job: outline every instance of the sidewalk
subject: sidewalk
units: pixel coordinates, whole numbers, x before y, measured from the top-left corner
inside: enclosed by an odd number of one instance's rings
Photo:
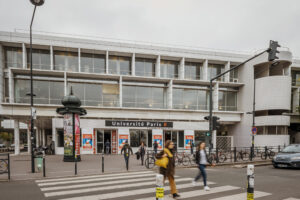
[[[30,155],[11,155],[11,180],[21,180],[38,179],[43,178],[42,170],[39,172],[31,173],[31,159]],[[46,155],[46,178],[53,177],[60,177],[75,176],[75,162],[63,162],[63,155]],[[81,162],[77,162],[77,176],[86,175],[91,175],[102,174],[102,153],[97,155],[81,155]],[[125,163],[123,155],[104,155],[104,173],[123,172],[127,172]],[[140,160],[136,160],[136,155],[131,155],[129,163],[129,171],[138,171],[149,170],[144,166],[142,166]],[[0,180],[7,180],[7,174],[0,174]]]

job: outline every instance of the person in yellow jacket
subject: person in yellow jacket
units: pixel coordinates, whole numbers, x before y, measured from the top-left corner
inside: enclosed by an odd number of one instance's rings
[[[173,155],[174,148],[174,144],[172,141],[168,140],[167,140],[165,144],[165,148],[159,153],[156,156],[157,159],[161,159],[165,157],[167,157],[169,161],[168,160],[168,164],[166,168],[162,167],[160,167],[160,175],[161,173],[164,177],[164,182],[167,176],[168,179],[170,184],[171,192],[172,195],[174,199],[178,199],[176,198],[180,197],[176,188],[176,185],[174,177],[175,173],[175,159]]]

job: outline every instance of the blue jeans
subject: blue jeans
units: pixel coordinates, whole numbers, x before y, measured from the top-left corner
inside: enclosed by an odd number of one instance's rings
[[[206,168],[206,165],[200,164],[198,166],[199,170],[200,170],[198,174],[195,178],[195,181],[199,180],[201,177],[202,176],[203,178],[204,186],[207,186],[207,176],[205,168]]]

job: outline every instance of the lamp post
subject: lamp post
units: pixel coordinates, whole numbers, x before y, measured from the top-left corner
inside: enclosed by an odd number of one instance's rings
[[[32,26],[36,9],[37,6],[40,6],[44,4],[44,0],[30,0],[30,2],[34,5],[34,9],[31,21],[30,28],[30,93],[31,111],[31,121],[30,125],[31,141],[31,161],[32,173],[36,172],[35,171],[34,156],[33,150],[34,138],[35,138],[34,133],[34,118],[33,98],[34,94],[33,93],[33,87],[32,68]]]

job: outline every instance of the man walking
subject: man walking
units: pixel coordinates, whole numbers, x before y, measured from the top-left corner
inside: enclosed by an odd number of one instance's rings
[[[110,143],[108,139],[105,144],[106,152],[106,154],[109,154],[110,148]]]
[[[129,163],[130,151],[132,156],[133,154],[133,152],[131,146],[129,145],[127,139],[125,143],[126,144],[124,144],[122,149],[121,150],[121,154],[122,154],[124,150],[124,157],[126,165],[126,168],[128,172]]]

